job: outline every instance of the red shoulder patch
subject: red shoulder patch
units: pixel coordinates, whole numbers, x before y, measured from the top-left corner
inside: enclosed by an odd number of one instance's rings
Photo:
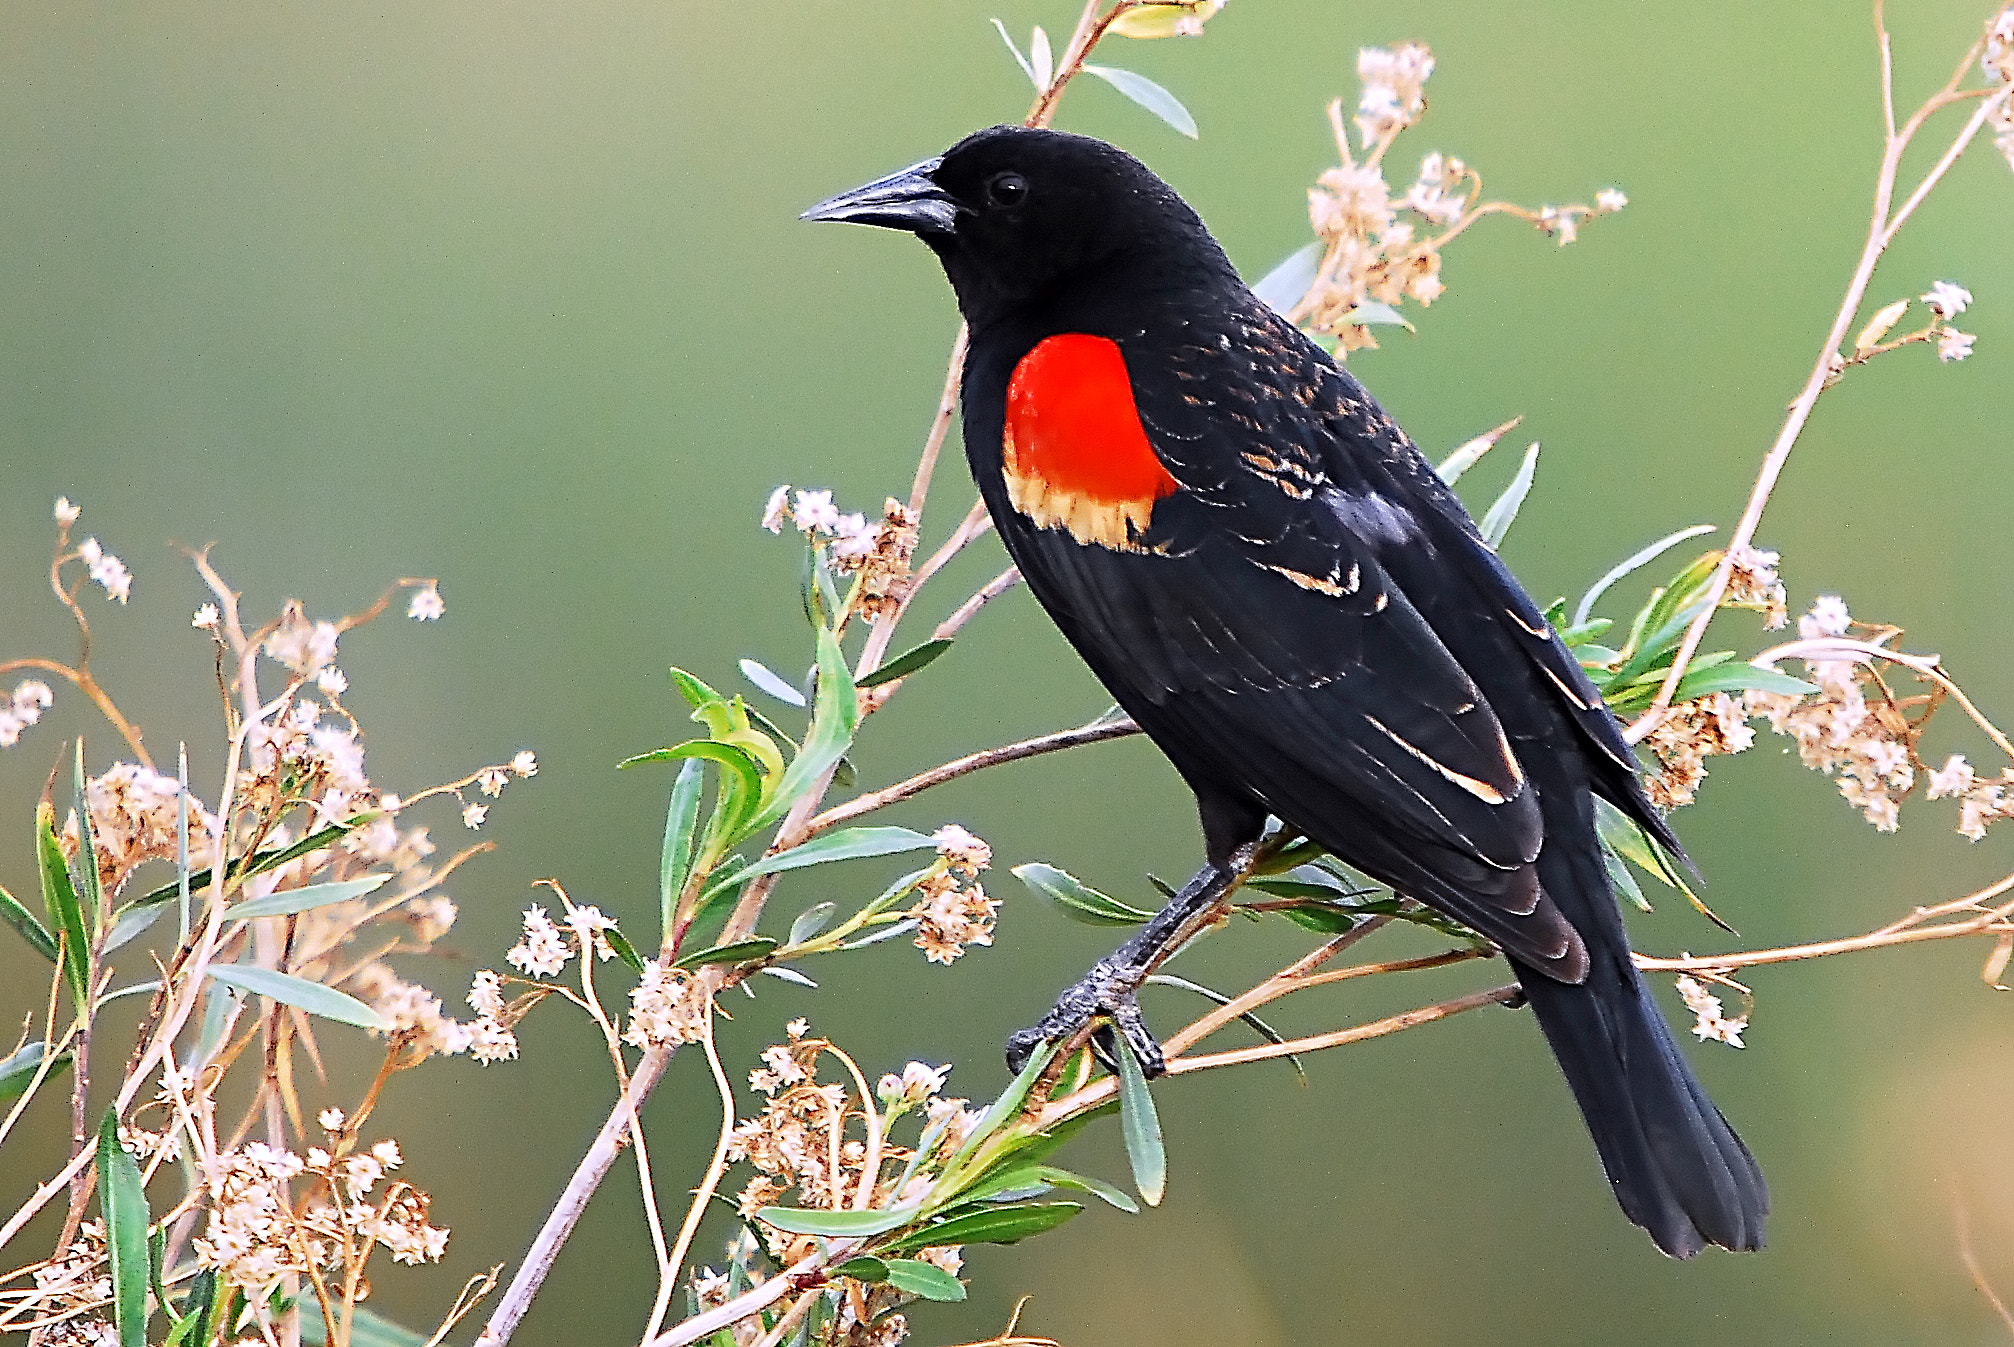
[[[1012,372],[1007,395],[1003,459],[1010,501],[1039,527],[1065,527],[1078,541],[1122,549],[1135,547],[1134,537],[1148,527],[1154,503],[1179,488],[1152,450],[1141,422],[1120,347],[1108,338],[1072,332],[1046,338],[1023,357]]]

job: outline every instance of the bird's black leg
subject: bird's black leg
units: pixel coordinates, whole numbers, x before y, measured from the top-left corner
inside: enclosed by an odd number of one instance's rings
[[[1137,991],[1155,969],[1173,954],[1214,912],[1221,901],[1244,878],[1253,861],[1257,845],[1248,843],[1233,850],[1227,864],[1208,863],[1144,926],[1113,953],[1097,961],[1082,979],[1063,991],[1039,1022],[1010,1036],[1005,1049],[1009,1068],[1018,1073],[1041,1043],[1067,1040],[1098,1018],[1107,1016],[1116,1035],[1102,1031],[1092,1046],[1106,1057],[1118,1048],[1111,1038],[1121,1039],[1150,1079],[1165,1073],[1166,1065],[1161,1046],[1146,1026],[1136,1000]]]

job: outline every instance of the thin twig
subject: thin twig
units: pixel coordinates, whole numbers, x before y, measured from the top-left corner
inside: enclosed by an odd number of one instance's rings
[[[1725,595],[1736,559],[1750,546],[1776,482],[1821,393],[1831,384],[1841,345],[1862,304],[1880,257],[1903,225],[1973,139],[1997,105],[2010,97],[2008,89],[1980,101],[1965,125],[1900,208],[1890,215],[1896,176],[1911,139],[1931,115],[1960,98],[1957,90],[1981,48],[1983,37],[1972,45],[1944,87],[1918,109],[1899,132],[1886,134],[1866,243],[1805,387],[1794,400],[1776,440],[1763,461],[1744,511],[1708,588],[1702,610],[1685,631],[1668,674],[1648,709],[1630,726],[1626,737],[1637,743],[1663,719],[1710,622]],[[1880,4],[1875,5],[1874,15],[1882,58],[1884,97],[1890,104],[1888,39]]]
[[[1962,1194],[1954,1192],[1953,1204],[1957,1243],[1960,1257],[1974,1285],[1991,1306],[2010,1335],[2014,1335],[2014,1315],[1991,1283],[1977,1257],[1971,1238],[1969,1215]]]
[[[818,814],[804,829],[804,836],[810,836],[846,821],[902,801],[930,788],[986,768],[1042,754],[1125,737],[1140,733],[1138,724],[1129,719],[1119,719],[1039,736],[951,760],[887,787],[861,795]]]
[[[714,1016],[709,1012],[703,1018],[703,1033],[700,1041],[722,1105],[722,1123],[715,1150],[682,1224],[668,1259],[661,1272],[658,1298],[643,1336],[647,1340],[657,1334],[702,1217],[727,1167],[727,1152],[736,1120],[732,1087],[718,1054],[714,1036]]]

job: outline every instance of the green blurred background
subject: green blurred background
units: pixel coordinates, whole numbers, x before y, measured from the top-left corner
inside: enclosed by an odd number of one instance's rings
[[[293,595],[324,616],[359,609],[396,575],[440,575],[449,610],[437,627],[386,619],[342,648],[378,785],[406,792],[531,746],[542,770],[499,802],[483,835],[499,847],[458,874],[454,958],[407,968],[456,1002],[472,968],[496,964],[540,875],[648,931],[666,776],[612,764],[688,732],[662,671],[674,661],[727,687],[742,654],[791,670],[807,661],[792,547],[754,527],[774,483],[835,487],[847,509],[905,489],[956,316],[928,254],[894,235],[797,224],[802,206],[1024,111],[1029,92],[986,20],[1068,29],[1071,4],[533,4],[295,4],[10,6],[0,27],[0,654],[71,654],[71,632],[43,585],[56,495],[138,575],[130,609],[89,596],[102,676],[162,754],[186,738],[200,782],[220,770],[208,642],[187,623],[204,594],[169,542],[205,543],[256,614]],[[1173,1162],[1168,1203],[1138,1219],[1100,1210],[1029,1246],[973,1253],[970,1302],[914,1312],[914,1342],[984,1338],[1029,1294],[1022,1327],[1072,1344],[1370,1342],[1916,1344],[2005,1341],[1958,1258],[1953,1204],[1967,1204],[1984,1267],[2014,1289],[2013,1032],[1972,944],[1929,946],[1762,972],[1748,1050],[1701,1049],[1698,1067],[1767,1168],[1778,1208],[1766,1254],[1670,1263],[1620,1217],[1529,1019],[1493,1011],[1309,1061],[1307,1089],[1278,1064],[1181,1081],[1158,1091]],[[1542,600],[1572,592],[1646,539],[1699,520],[1728,524],[1811,361],[1858,249],[1879,141],[1871,25],[1857,4],[1401,6],[1239,0],[1197,42],[1117,43],[1104,54],[1175,89],[1203,128],[1193,144],[1089,81],[1067,97],[1061,124],[1132,148],[1186,193],[1253,276],[1305,240],[1304,186],[1332,159],[1321,108],[1353,93],[1356,48],[1418,39],[1438,56],[1429,116],[1393,156],[1396,181],[1435,147],[1477,164],[1494,194],[1536,205],[1623,186],[1632,204],[1564,251],[1512,221],[1490,221],[1453,249],[1443,301],[1355,368],[1424,446],[1446,448],[1516,413],[1547,453],[1507,556]],[[1794,607],[1830,591],[1943,655],[1982,705],[2014,720],[2014,669],[2005,658],[2014,177],[1981,143],[1905,234],[1876,280],[1874,305],[1949,278],[1973,290],[1979,355],[1957,367],[1905,350],[1828,394],[1786,475],[1761,540],[1782,549]],[[954,1091],[985,1098],[1003,1081],[997,1046],[1107,943],[1024,896],[1004,866],[1044,858],[1134,900],[1196,859],[1191,806],[1156,755],[1135,741],[1026,764],[933,793],[889,821],[968,824],[999,854],[1000,942],[943,971],[900,943],[811,970],[826,986],[734,1000],[723,1047],[738,1072],[799,1013],[876,1071],[955,1060]],[[468,1273],[516,1258],[610,1101],[606,1067],[582,1026],[548,1006],[512,1065],[441,1062],[400,1080],[379,1116],[455,1237],[445,1266],[379,1275],[376,1307],[427,1323]],[[2004,873],[2008,836],[1966,845],[1946,803],[1908,805],[1900,836],[1878,836],[1768,736],[1678,818],[1719,910],[1758,945],[1855,932]],[[957,753],[1084,719],[1106,703],[1023,593],[1012,594],[876,722],[857,757],[870,785]],[[518,1340],[589,1344],[633,1341],[654,1277],[626,1166],[592,1209]],[[85,731],[101,768],[114,737],[61,685],[57,709],[0,766],[0,883],[30,893],[29,811],[65,735]],[[717,1104],[692,1056],[651,1103],[663,1192],[687,1187],[711,1145]],[[1982,16],[1976,3],[1894,5],[1904,99],[1941,81]],[[1282,1008],[1285,1027],[1334,1026],[1501,976],[1475,967]],[[1284,925],[1205,943],[1188,974],[1240,986],[1304,946]],[[53,1098],[9,1148],[0,1193],[8,1211],[63,1145]],[[1633,926],[1644,949],[1723,949],[1727,939],[1675,900]],[[779,913],[879,887],[870,861],[783,888]],[[41,969],[0,941],[0,1020],[42,1003]],[[931,622],[1001,564],[989,538],[921,606]],[[1111,1126],[1076,1143],[1080,1168],[1124,1174]],[[1987,745],[1948,716],[1930,746],[1997,766]],[[954,465],[925,527],[934,542],[970,498]],[[327,1034],[338,1073],[367,1069],[367,1044]],[[1509,451],[1469,479],[1485,503],[1512,468]],[[1170,998],[1149,1006],[1164,1028],[1194,1007]]]

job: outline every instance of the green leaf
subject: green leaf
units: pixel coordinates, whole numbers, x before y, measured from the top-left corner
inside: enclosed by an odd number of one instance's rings
[[[911,1207],[888,1210],[840,1211],[778,1207],[773,1206],[760,1209],[754,1214],[756,1218],[778,1229],[791,1233],[845,1238],[877,1235],[900,1227],[918,1219],[919,1209]]]
[[[822,834],[798,846],[759,860],[735,875],[736,882],[758,875],[776,873],[842,860],[879,856],[932,848],[937,845],[931,837],[906,828],[891,826],[861,826]]]
[[[1101,1180],[1055,1167],[1043,1165],[1036,1168],[1036,1174],[1045,1182],[1053,1186],[1081,1191],[1099,1198],[1114,1207],[1129,1214],[1137,1214],[1141,1208],[1132,1196],[1113,1185]]]
[[[1637,823],[1608,801],[1597,795],[1594,799],[1596,824],[1599,837],[1605,848],[1619,858],[1624,858],[1692,899],[1691,890],[1661,850]],[[1646,902],[1642,904],[1647,911],[1650,905]]]
[[[175,1324],[163,1341],[163,1347],[181,1347],[186,1343],[193,1347],[209,1347],[214,1326],[211,1322],[216,1306],[217,1274],[213,1268],[200,1271],[189,1283],[190,1291],[180,1303]]]
[[[1057,1045],[1045,1042],[1036,1049],[1020,1071],[990,1106],[945,1167],[946,1172],[956,1169],[973,1155],[998,1130],[1019,1116],[1035,1083],[1054,1056]]]
[[[1123,1047],[1118,1055],[1118,1090],[1121,1106],[1122,1131],[1137,1190],[1148,1205],[1157,1207],[1164,1196],[1167,1170],[1165,1148],[1156,1110],[1140,1064],[1131,1052]]]
[[[1627,864],[1605,840],[1601,839],[1602,856],[1607,873],[1615,891],[1628,900],[1640,911],[1649,912],[1654,910],[1653,906],[1645,896]]]
[[[676,960],[672,967],[688,968],[717,963],[737,963],[764,957],[777,948],[777,941],[766,937],[758,937],[716,946],[688,954]]]
[[[1580,599],[1574,611],[1571,625],[1578,627],[1588,622],[1594,605],[1610,587],[1683,541],[1715,531],[1715,525],[1700,524],[1673,532],[1641,549],[1603,575]]]
[[[1702,669],[1695,663],[1680,680],[1673,698],[1674,703],[1682,703],[1717,692],[1732,692],[1752,690],[1789,695],[1803,695],[1819,691],[1817,685],[1774,670],[1746,663],[1727,663]]]
[[[1010,1244],[1057,1227],[1084,1210],[1082,1203],[1055,1202],[1007,1205],[979,1211],[934,1224],[894,1241],[883,1250],[884,1254],[899,1254],[932,1247],[984,1243]]]
[[[34,1039],[5,1059],[0,1059],[0,1103],[11,1101],[25,1093],[41,1065],[47,1050],[46,1042]],[[51,1062],[45,1079],[52,1077],[71,1063],[71,1053],[65,1049]]]
[[[751,658],[742,658],[739,662],[739,668],[750,683],[760,690],[791,706],[803,707],[808,703],[802,692],[762,663]]]
[[[225,915],[229,919],[249,919],[296,913],[351,900],[373,892],[391,879],[393,874],[386,873],[353,880],[316,884],[277,892],[237,904],[227,909]]]
[[[606,939],[618,958],[633,971],[641,975],[644,971],[646,963],[628,939],[616,927],[607,927],[600,934]]]
[[[87,1009],[91,974],[91,952],[82,912],[66,861],[55,833],[53,807],[45,801],[37,806],[36,840],[44,903],[52,926],[61,938],[63,970],[81,1014]]]
[[[667,938],[675,928],[677,903],[689,878],[693,859],[693,845],[701,800],[704,768],[695,758],[682,765],[672,787],[666,821],[660,865],[661,931]]]
[[[912,675],[932,663],[952,647],[953,638],[934,638],[925,641],[879,666],[874,670],[856,680],[856,687],[867,688]]]
[[[1251,287],[1254,294],[1277,312],[1284,316],[1304,297],[1317,278],[1325,246],[1321,241],[1315,241],[1307,244],[1291,253]]]
[[[1593,618],[1584,622],[1558,628],[1557,632],[1562,643],[1571,649],[1587,646],[1596,638],[1608,631],[1615,625],[1612,619],[1602,618]]]
[[[0,888],[0,916],[40,955],[53,963],[58,957],[58,943],[43,924],[4,888]]]
[[[1513,523],[1532,485],[1539,454],[1539,445],[1535,442],[1528,449],[1518,471],[1511,482],[1488,510],[1481,524],[1481,531],[1486,541],[1493,549],[1499,547]]]
[[[907,1294],[934,1301],[963,1301],[968,1290],[958,1278],[930,1263],[912,1259],[894,1259],[886,1262],[888,1284]]]
[[[1154,914],[1127,905],[1083,884],[1061,869],[1041,862],[1030,862],[1013,868],[1012,873],[1037,895],[1054,903],[1066,916],[1089,925],[1110,926],[1135,926],[1150,920]]]
[[[1701,599],[1673,613],[1659,624],[1651,627],[1636,650],[1615,673],[1612,683],[1625,684],[1660,663],[1669,664],[1668,656],[1673,652],[1686,628],[1705,607],[1705,600]]]
[[[871,1256],[861,1256],[849,1260],[832,1269],[834,1275],[846,1277],[867,1283],[877,1283],[887,1280],[888,1265],[884,1260]]]
[[[428,1336],[397,1324],[360,1304],[352,1308],[350,1347],[426,1347]],[[300,1298],[301,1339],[305,1347],[327,1347],[329,1336],[327,1327],[321,1317],[319,1303],[311,1293]]]
[[[837,904],[830,902],[821,902],[803,911],[794,919],[785,943],[794,946],[813,937],[826,927],[837,910]]]
[[[135,904],[126,907],[118,912],[100,943],[99,949],[101,958],[122,948],[144,933],[163,916],[167,909],[165,905],[142,906]]]
[[[781,818],[791,806],[835,767],[851,745],[860,717],[857,693],[836,635],[822,627],[818,634],[818,679],[813,717],[802,748],[789,765],[764,810],[737,830],[729,841],[735,841]]]
[[[343,992],[316,982],[270,969],[233,964],[209,966],[207,973],[213,980],[241,991],[258,994],[327,1019],[371,1030],[384,1031],[393,1027],[377,1011]]]
[[[1365,326],[1392,325],[1405,327],[1408,331],[1416,331],[1416,327],[1391,305],[1379,301],[1363,300],[1343,315],[1340,321]]]
[[[678,691],[695,710],[727,700],[703,681],[690,673],[674,666],[667,671]]]
[[[149,1274],[148,1239],[149,1213],[142,1180],[136,1160],[119,1144],[117,1109],[106,1111],[98,1131],[96,1160],[102,1216],[104,1223],[115,1321],[120,1347],[146,1347]]]
[[[1199,134],[1194,118],[1174,95],[1157,83],[1135,72],[1119,68],[1086,63],[1081,66],[1082,71],[1105,81],[1126,97],[1162,120],[1188,138],[1197,139]]]
[[[290,845],[257,853],[248,865],[236,860],[226,866],[227,879],[235,881],[259,874],[326,846],[363,823],[373,820],[378,814],[371,812],[322,828]],[[125,911],[129,913],[139,908],[156,906],[178,898],[181,886],[179,879],[156,889],[127,905]],[[190,874],[188,881],[191,890],[203,888],[211,883],[211,872],[207,869]]]
[[[84,744],[81,736],[74,742],[74,808],[78,822],[78,850],[68,863],[74,888],[84,917],[94,931],[105,909],[96,853],[95,830],[90,817],[84,759]]]
[[[1001,20],[994,18],[992,22],[1013,57],[1038,93],[1045,92],[1046,86],[1037,77],[1035,72],[1029,61],[1021,52]]]
[[[761,798],[762,786],[759,765],[748,751],[735,744],[709,739],[691,741],[624,759],[617,764],[620,770],[644,763],[676,760],[701,759],[719,763],[733,774],[749,801]]]

